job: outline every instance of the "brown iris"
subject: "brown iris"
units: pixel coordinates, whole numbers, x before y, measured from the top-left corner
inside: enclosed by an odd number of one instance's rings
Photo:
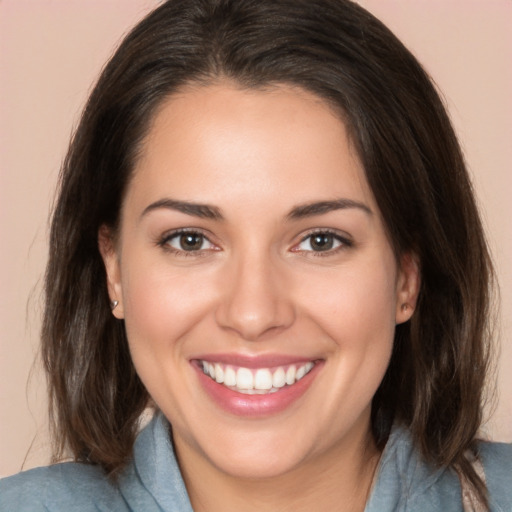
[[[195,251],[200,250],[203,244],[204,238],[202,234],[196,233],[185,233],[180,235],[179,241],[181,249],[185,251]]]
[[[334,244],[334,238],[332,234],[326,233],[319,233],[311,235],[310,241],[311,247],[314,251],[326,251],[332,249]]]

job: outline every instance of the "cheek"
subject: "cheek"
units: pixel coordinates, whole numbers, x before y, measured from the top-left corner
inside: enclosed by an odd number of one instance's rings
[[[359,266],[342,269],[334,269],[315,279],[304,283],[304,287],[296,293],[301,297],[302,307],[337,343],[346,346],[353,344],[364,350],[366,344],[381,343],[388,344],[392,342],[395,326],[395,313],[396,291],[394,266],[388,265],[385,260],[381,260],[364,262]]]
[[[177,344],[180,340],[206,313],[210,306],[211,298],[207,292],[206,284],[209,278],[200,272],[188,271],[177,271],[159,262],[146,262],[139,260],[136,265],[127,263],[123,273],[123,296],[125,315],[125,323],[129,340],[131,346],[142,343],[147,347],[152,346],[155,350],[167,348],[169,344]]]

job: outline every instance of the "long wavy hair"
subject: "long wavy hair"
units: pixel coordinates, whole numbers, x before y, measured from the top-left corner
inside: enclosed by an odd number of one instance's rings
[[[397,326],[391,363],[372,403],[372,432],[379,447],[384,446],[394,420],[406,426],[422,455],[435,466],[454,467],[472,483],[484,503],[487,489],[466,458],[467,450],[476,450],[475,438],[481,423],[483,388],[488,368],[490,283],[494,274],[463,156],[444,106],[429,76],[409,51],[380,21],[350,0],[169,0],[152,12],[129,33],[103,71],[87,103],[60,173],[60,187],[51,225],[50,254],[45,283],[46,302],[42,335],[42,351],[49,384],[51,417],[56,441],[55,460],[69,451],[76,460],[101,465],[109,475],[117,475],[130,458],[140,416],[150,399],[131,362],[123,323],[111,316],[104,266],[98,248],[98,230],[104,223],[116,232],[123,197],[155,111],[164,100],[186,84],[206,84],[226,78],[247,89],[276,84],[293,84],[318,95],[335,109],[349,129],[397,256],[412,250],[418,257],[421,269],[421,288],[416,311],[410,322]]]

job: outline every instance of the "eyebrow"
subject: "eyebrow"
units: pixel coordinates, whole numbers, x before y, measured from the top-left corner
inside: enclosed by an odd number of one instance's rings
[[[223,220],[223,217],[219,208],[210,205],[193,203],[166,198],[157,201],[147,206],[140,216],[143,217],[152,211],[159,209],[168,209],[178,211],[185,214],[201,218],[216,220]]]
[[[374,213],[372,211],[368,206],[363,203],[349,199],[337,199],[335,200],[314,202],[296,206],[290,212],[287,217],[292,220],[297,220],[303,218],[319,215],[342,209],[350,209],[355,208],[363,211],[370,216]]]
[[[339,199],[335,200],[314,202],[296,206],[288,213],[287,218],[291,220],[296,220],[323,214],[336,210],[356,208],[361,210],[370,215],[374,214],[368,206],[363,203],[349,199]],[[143,217],[152,211],[159,209],[168,209],[178,211],[188,215],[206,219],[217,220],[224,220],[221,210],[215,206],[165,198],[157,201],[147,206],[140,216]]]

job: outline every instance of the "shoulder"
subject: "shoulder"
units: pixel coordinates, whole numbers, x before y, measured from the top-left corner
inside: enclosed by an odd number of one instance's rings
[[[486,482],[489,493],[491,509],[493,511],[512,511],[512,444],[491,442],[482,442],[479,446],[479,456],[483,464]]]
[[[428,510],[434,512],[462,512],[461,489],[459,480],[455,472],[447,468],[435,468],[422,458],[415,446],[408,430],[404,427],[395,424],[382,455],[372,493],[365,512],[408,512],[412,510]]]
[[[122,506],[123,501],[116,487],[110,483],[99,467],[80,463],[61,463],[55,465],[34,469],[0,480],[0,512],[20,510],[33,512],[40,511],[51,512],[70,511],[127,510]]]
[[[121,473],[116,484],[111,483],[101,468],[97,466],[73,462],[59,464],[27,471],[0,481],[0,512],[22,511],[27,512],[86,512],[90,511],[113,512],[133,511],[156,512],[167,510],[178,512],[193,512],[174,452],[170,437],[170,425],[162,414],[157,414],[139,434],[135,443],[133,459]]]
[[[411,510],[447,511],[454,512],[463,510],[461,485],[457,473],[450,468],[436,468],[424,460],[416,448],[407,429],[395,425],[382,456],[373,490],[366,512],[407,512]],[[479,446],[479,455],[483,465],[489,494],[491,512],[512,512],[512,445],[500,443],[481,442]]]

